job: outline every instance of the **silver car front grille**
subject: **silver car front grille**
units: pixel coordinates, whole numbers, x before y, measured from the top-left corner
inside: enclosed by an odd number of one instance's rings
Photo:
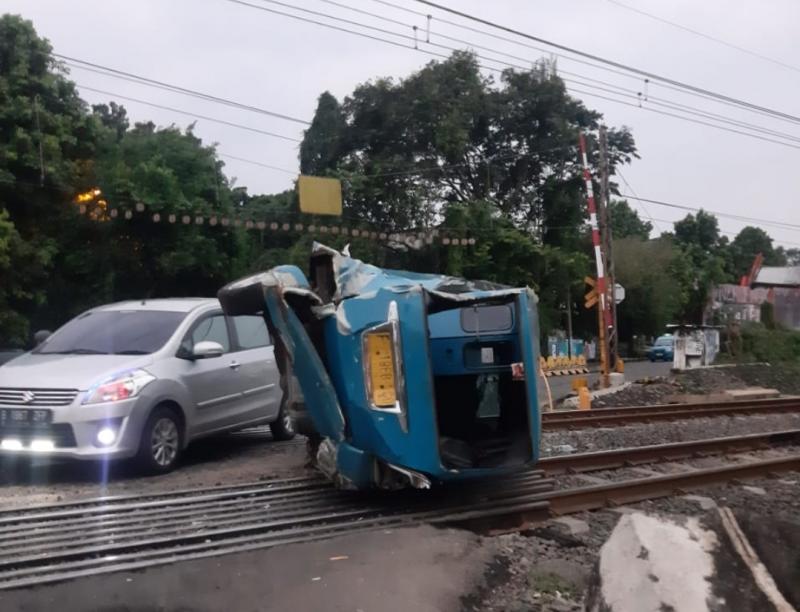
[[[78,390],[72,389],[38,389],[10,388],[0,388],[0,406],[42,407],[63,406],[70,405],[74,400],[78,394]]]

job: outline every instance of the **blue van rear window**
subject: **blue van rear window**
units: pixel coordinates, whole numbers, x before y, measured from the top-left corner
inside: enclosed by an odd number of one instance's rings
[[[493,332],[510,330],[513,325],[513,319],[511,306],[507,304],[500,305],[491,305],[461,308],[461,324],[463,331],[473,333]]]

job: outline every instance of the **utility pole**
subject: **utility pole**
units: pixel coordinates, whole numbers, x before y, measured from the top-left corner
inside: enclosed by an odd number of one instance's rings
[[[606,264],[609,283],[607,290],[611,317],[611,322],[607,336],[609,351],[610,368],[616,367],[618,358],[617,309],[615,290],[615,266],[613,254],[613,240],[609,209],[610,200],[609,195],[609,178],[610,170],[606,127],[602,124],[599,129],[599,144],[601,196],[598,202],[599,226]]]

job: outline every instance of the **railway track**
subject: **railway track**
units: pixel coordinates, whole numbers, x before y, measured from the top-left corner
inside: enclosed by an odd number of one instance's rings
[[[670,495],[676,490],[686,490],[737,479],[790,470],[800,470],[800,453],[780,457],[585,487],[556,490],[552,476],[569,471],[603,470],[630,464],[799,444],[800,429],[770,433],[549,458],[542,461],[541,468],[503,479],[420,492],[362,493],[339,491],[319,478],[297,478],[140,496],[120,496],[0,512],[0,589],[17,588],[111,572],[138,569],[175,562],[327,538],[366,529],[393,528],[422,523],[457,524],[489,521],[523,523],[539,521],[550,516]]]
[[[760,450],[783,445],[800,445],[800,429],[794,429],[747,435],[715,438],[684,442],[608,450],[587,453],[559,455],[542,458],[537,466],[546,472],[548,476],[570,473],[606,470],[650,463],[672,461],[714,455]]]
[[[542,413],[542,427],[545,431],[550,430],[613,426],[639,422],[669,421],[674,420],[755,414],[800,413],[800,398],[793,397],[763,400],[738,401],[690,404],[672,404],[615,408],[603,408],[591,410],[576,410]]]

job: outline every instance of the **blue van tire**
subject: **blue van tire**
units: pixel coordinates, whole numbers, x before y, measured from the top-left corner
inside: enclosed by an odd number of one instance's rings
[[[294,420],[283,402],[276,420],[269,424],[272,435],[275,440],[284,441],[290,440],[294,438],[297,432]]]

